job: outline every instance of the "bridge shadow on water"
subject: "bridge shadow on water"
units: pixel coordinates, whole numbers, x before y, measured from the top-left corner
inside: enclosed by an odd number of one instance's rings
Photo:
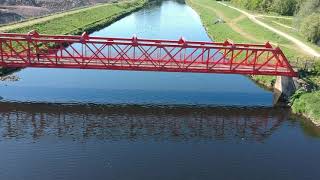
[[[300,124],[305,134],[315,137],[320,137],[320,129],[315,127],[306,121],[297,121],[292,118],[289,109],[283,108],[268,108],[212,107],[180,106],[124,105],[106,105],[84,104],[60,104],[14,103],[0,102],[0,140],[11,139],[29,139],[36,142],[39,138],[47,136],[54,136],[60,138],[71,138],[77,141],[85,141],[91,138],[116,141],[120,140],[139,141],[175,141],[208,140],[241,141],[244,140],[251,142],[264,142],[286,122]]]

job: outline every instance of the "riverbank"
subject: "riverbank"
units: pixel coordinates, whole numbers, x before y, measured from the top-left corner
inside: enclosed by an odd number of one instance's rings
[[[19,33],[26,33],[32,30],[35,30],[42,34],[66,34],[79,35],[85,31],[89,33],[100,29],[107,26],[132,12],[140,9],[146,4],[147,0],[132,0],[128,1],[124,1],[117,3],[108,3],[81,9],[58,14],[25,22],[21,24],[16,24],[5,26],[0,27],[0,32]]]
[[[69,11],[31,20],[20,23],[12,24],[5,26],[0,26],[0,32],[17,33],[26,33],[32,30],[35,30],[42,34],[56,34],[75,35],[79,35],[85,31],[89,33],[96,31],[104,27],[109,25],[127,15],[142,8],[148,2],[145,0],[131,0],[129,1],[122,1],[118,3],[112,3],[100,4],[95,6],[79,9]],[[17,70],[18,69],[10,69],[4,68],[0,70],[0,76],[2,76]]]
[[[17,23],[20,21],[28,21],[32,18],[40,18],[44,16],[48,16],[54,14],[68,11],[87,7],[96,5],[102,3],[110,3],[115,0],[75,0],[71,1],[67,0],[35,0],[37,1],[31,0],[2,0],[0,3],[0,25],[10,23]],[[122,0],[117,0],[120,1]]]
[[[303,93],[296,95],[298,96],[300,96],[295,99],[292,105],[292,109],[294,113],[300,114],[312,120],[312,122],[318,126],[320,126],[320,91],[316,91],[308,93]]]
[[[226,39],[230,39],[236,42],[257,43],[264,43],[268,41],[274,45],[279,45],[289,60],[292,62],[299,58],[310,58],[309,54],[303,51],[294,43],[276,33],[265,28],[255,23],[246,15],[236,10],[212,0],[186,0],[187,4],[193,8],[199,15],[206,29],[209,36],[216,41],[225,41]],[[304,73],[303,78],[306,82],[310,82],[314,87],[313,91],[311,92],[300,91],[292,97],[292,109],[294,113],[301,114],[310,119],[316,124],[320,126],[320,109],[319,105],[320,99],[320,92],[317,90],[320,83],[319,79],[320,65],[316,63],[310,72]],[[249,76],[252,80],[259,84],[269,88],[273,87],[276,78],[271,76]],[[218,20],[222,21],[222,23],[214,23]]]

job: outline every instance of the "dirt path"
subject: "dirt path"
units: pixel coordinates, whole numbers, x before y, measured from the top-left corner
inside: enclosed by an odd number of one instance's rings
[[[300,48],[308,54],[315,57],[320,57],[320,53],[316,51],[312,48],[307,45],[303,42],[281,31],[277,29],[272,27],[265,23],[257,19],[256,16],[253,15],[248,13],[247,12],[235,7],[227,5],[221,2],[217,2],[220,4],[230,8],[238,11],[247,16],[250,20],[259,25],[285,38],[297,45]]]

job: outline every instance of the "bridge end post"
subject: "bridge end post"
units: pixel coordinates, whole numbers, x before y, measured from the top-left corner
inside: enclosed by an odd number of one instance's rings
[[[1,61],[2,65],[4,63],[3,50],[3,46],[2,39],[0,39],[0,47]]]
[[[287,102],[294,93],[295,93],[296,89],[296,88],[293,77],[281,76],[277,76],[276,81],[274,87],[275,95],[274,100],[274,104],[276,104],[279,102]]]

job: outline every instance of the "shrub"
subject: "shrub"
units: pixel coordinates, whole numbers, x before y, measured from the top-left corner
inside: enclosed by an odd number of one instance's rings
[[[272,8],[273,0],[263,0],[260,4],[260,9],[263,11],[267,11],[267,12],[272,10]]]
[[[277,13],[283,15],[293,15],[295,13],[297,1],[295,0],[275,0],[272,6],[272,9]]]
[[[300,24],[300,29],[301,33],[305,36],[306,39],[314,43],[318,43],[316,42],[320,41],[320,13],[314,13],[309,16],[305,17],[302,21],[301,26]]]
[[[308,16],[315,12],[316,12],[320,13],[320,0],[305,0],[301,2],[301,0],[300,0],[298,4],[300,4],[300,7],[298,7],[299,11],[297,14],[298,16],[303,18],[304,17]]]

